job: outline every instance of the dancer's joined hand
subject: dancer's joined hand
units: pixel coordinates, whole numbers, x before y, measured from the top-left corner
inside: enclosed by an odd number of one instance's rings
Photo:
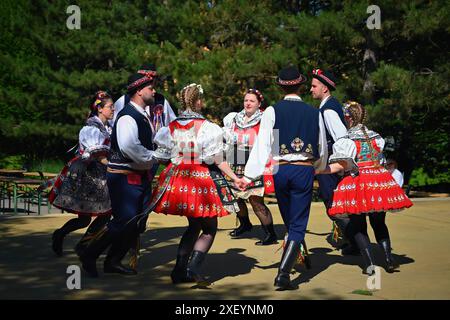
[[[247,184],[243,178],[238,178],[233,181],[235,186],[239,189],[239,190],[244,191],[248,184]]]

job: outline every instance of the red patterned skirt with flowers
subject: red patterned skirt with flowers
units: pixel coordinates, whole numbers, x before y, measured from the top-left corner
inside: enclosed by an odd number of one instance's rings
[[[235,199],[232,194],[229,186],[219,169],[214,165],[209,165],[201,163],[186,163],[182,162],[178,165],[170,164],[161,172],[158,182],[158,186],[153,193],[151,206],[154,206],[153,212],[176,215],[182,215],[188,217],[220,217],[228,215],[229,213],[238,211],[238,207]]]
[[[357,214],[373,212],[395,211],[411,207],[413,204],[393,178],[391,174],[384,167],[367,166],[363,167],[359,167],[359,175],[353,177],[349,175],[342,179],[334,191],[332,206],[328,211],[329,216],[335,216],[351,214]]]

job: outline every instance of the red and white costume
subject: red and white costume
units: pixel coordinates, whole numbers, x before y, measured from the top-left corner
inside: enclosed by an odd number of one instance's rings
[[[258,136],[261,120],[263,113],[258,109],[245,123],[245,109],[238,113],[234,112],[230,113],[223,119],[225,136],[227,145],[226,147],[227,153],[227,161],[234,172],[239,178],[243,177],[246,165],[252,148]],[[236,197],[246,199],[253,195],[262,197],[266,194],[274,193],[273,168],[272,158],[270,158],[261,177],[252,181],[244,192],[232,186],[231,187]]]
[[[208,121],[198,114],[193,112],[183,112],[178,118],[170,123],[169,127],[162,127],[156,135],[154,141],[158,146],[155,156],[160,159],[171,160],[170,164],[161,173],[158,182],[158,186],[154,191],[151,207],[155,206],[153,211],[166,214],[181,215],[189,217],[205,217],[224,216],[239,210],[228,184],[221,172],[214,163],[214,158],[218,155],[222,155],[224,150],[223,141],[223,130],[218,126]]]
[[[383,156],[384,139],[377,133],[373,131],[367,130],[367,138],[362,129],[363,124],[349,129],[347,136],[337,140],[333,146],[333,153],[330,157],[329,162],[346,161],[352,169],[350,170],[350,174],[345,176],[340,182],[334,192],[332,206],[329,210],[329,215],[332,216],[373,212],[395,211],[406,208],[411,207],[412,203],[401,188],[393,178],[389,171],[384,168],[381,164]]]

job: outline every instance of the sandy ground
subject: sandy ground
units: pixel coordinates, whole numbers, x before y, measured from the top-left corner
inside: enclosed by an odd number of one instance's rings
[[[367,276],[361,275],[361,257],[344,257],[329,243],[331,224],[325,214],[321,203],[313,203],[306,238],[312,262],[312,270],[301,266],[291,277],[300,288],[292,291],[276,291],[273,284],[281,255],[280,244],[262,247],[253,245],[263,233],[255,214],[251,213],[251,219],[255,227],[241,239],[230,239],[228,232],[235,227],[235,216],[228,216],[220,219],[217,237],[203,267],[203,273],[214,283],[208,288],[195,288],[192,284],[172,285],[169,276],[175,262],[177,246],[186,225],[186,218],[152,214],[148,222],[148,229],[142,237],[142,247],[137,276],[127,277],[100,273],[100,278],[92,279],[81,273],[81,290],[68,290],[66,283],[68,266],[80,264],[72,248],[85,230],[80,230],[67,236],[65,243],[65,255],[58,259],[50,249],[51,233],[74,215],[55,213],[45,215],[13,216],[6,214],[0,216],[1,245],[0,262],[0,299],[234,299],[277,299],[284,300],[327,299],[356,299],[373,300],[396,299],[450,299],[450,198],[416,199],[412,208],[402,213],[389,214],[387,220],[396,260],[401,264],[400,272],[389,274],[380,268],[379,289],[367,290]],[[280,239],[285,231],[277,206],[270,205]],[[368,228],[373,245],[378,265],[383,265],[381,253],[375,242],[372,230]],[[356,290],[370,291],[371,296],[353,292]],[[103,256],[97,264],[101,272]]]

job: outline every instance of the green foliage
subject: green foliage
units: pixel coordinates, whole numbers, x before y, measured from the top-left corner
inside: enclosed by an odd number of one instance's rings
[[[12,156],[0,157],[0,168],[11,169],[22,169],[23,164],[25,160],[25,156],[23,155],[16,155]]]
[[[36,162],[29,170],[30,171],[39,171],[49,173],[59,173],[63,168],[65,164],[64,162],[60,160],[50,159],[44,159],[46,160]]]
[[[430,178],[446,172],[449,162],[448,133],[450,129],[448,107],[449,49],[448,44],[450,4],[446,2],[413,0],[408,2],[376,1],[381,10],[381,30],[369,30],[366,26],[368,0],[347,1],[250,1],[238,0],[208,1],[178,0],[150,1],[76,1],[81,10],[81,30],[69,30],[66,25],[68,3],[64,1],[47,1],[3,0],[0,4],[0,149],[3,154],[24,154],[30,162],[50,157],[67,158],[65,151],[76,143],[77,134],[87,115],[92,96],[99,89],[109,90],[116,99],[123,94],[128,75],[145,62],[155,63],[160,73],[167,76],[167,81],[161,89],[172,105],[177,106],[176,93],[189,82],[201,83],[206,91],[207,116],[218,122],[229,112],[242,108],[242,95],[247,87],[256,87],[264,93],[268,105],[275,103],[282,95],[274,82],[278,70],[289,63],[296,64],[310,79],[310,70],[316,67],[332,70],[340,80],[336,95],[340,100],[353,99],[367,105],[369,112],[368,126],[386,136],[394,136],[398,146],[392,154],[408,177],[414,168],[423,168]],[[364,55],[369,48],[374,52],[376,63],[371,69],[364,62]],[[369,79],[373,85],[373,92],[362,90]],[[319,105],[306,93],[302,96],[309,104]]]
[[[425,172],[423,168],[421,168],[413,171],[411,177],[410,182],[409,184],[414,187],[426,186],[431,185],[436,185],[444,183],[450,183],[450,174],[447,170],[447,172],[435,173],[433,178]]]

